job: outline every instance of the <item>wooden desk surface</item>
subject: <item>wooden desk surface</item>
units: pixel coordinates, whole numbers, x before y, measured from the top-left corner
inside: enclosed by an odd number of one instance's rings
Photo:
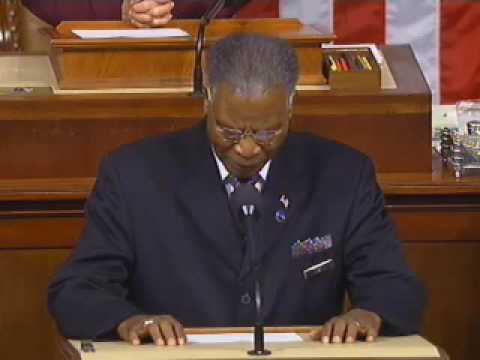
[[[351,344],[323,344],[318,341],[311,341],[308,335],[312,328],[308,327],[267,328],[265,330],[265,348],[271,350],[272,354],[265,358],[290,360],[303,359],[335,360],[358,359],[381,360],[448,360],[446,353],[426,340],[419,336],[393,337],[379,337],[374,343],[368,343],[361,341]],[[82,353],[79,341],[70,341],[66,346],[72,345],[75,351],[81,354],[85,359],[98,360],[114,359],[118,360],[136,358],[144,360],[156,359],[189,360],[199,359],[203,360],[212,359],[236,360],[253,358],[246,353],[253,348],[253,330],[249,328],[197,328],[193,329],[185,329],[187,336],[194,342],[181,347],[158,347],[152,344],[146,344],[142,346],[133,346],[124,342],[96,342],[92,344],[95,349],[95,353]],[[282,333],[297,334],[303,341],[284,342],[268,341],[269,336]],[[221,342],[221,337],[226,337],[243,339],[239,342]],[[206,343],[199,343],[194,341],[202,341],[201,336],[210,336]],[[248,333],[250,337],[244,338]],[[212,335],[217,337],[212,339]]]

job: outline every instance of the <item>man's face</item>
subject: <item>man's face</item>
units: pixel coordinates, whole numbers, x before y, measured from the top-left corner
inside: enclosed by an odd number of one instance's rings
[[[251,178],[259,172],[268,160],[272,158],[285,141],[288,133],[290,114],[289,96],[286,88],[282,86],[271,89],[267,93],[254,97],[244,97],[235,93],[235,89],[228,85],[221,85],[217,90],[213,100],[208,103],[207,127],[210,140],[214,147],[217,154],[231,174],[239,178]],[[241,131],[248,132],[238,139],[231,135]]]

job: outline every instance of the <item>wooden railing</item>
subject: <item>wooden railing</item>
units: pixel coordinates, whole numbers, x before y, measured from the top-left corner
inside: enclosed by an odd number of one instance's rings
[[[19,28],[19,0],[0,0],[0,51],[18,51],[21,49]]]

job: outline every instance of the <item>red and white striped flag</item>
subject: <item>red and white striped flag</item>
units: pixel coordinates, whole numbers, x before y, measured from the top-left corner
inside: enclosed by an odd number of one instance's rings
[[[434,103],[453,103],[458,100],[465,99],[480,98],[480,1],[472,0],[254,0],[241,11],[240,16],[245,17],[253,16],[258,17],[293,17],[301,19],[304,23],[313,24],[326,31],[336,33],[338,43],[411,44],[432,90]]]

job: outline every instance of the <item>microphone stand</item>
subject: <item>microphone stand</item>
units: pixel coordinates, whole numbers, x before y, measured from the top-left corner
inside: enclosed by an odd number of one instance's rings
[[[198,98],[205,98],[205,92],[203,84],[203,70],[202,61],[203,51],[205,43],[205,32],[206,28],[213,18],[214,19],[225,6],[227,0],[217,0],[202,17],[200,20],[197,36],[195,48],[194,71],[194,87],[192,96]]]
[[[264,322],[262,304],[262,297],[260,281],[260,273],[259,269],[260,267],[256,260],[255,222],[258,215],[258,211],[256,211],[255,205],[242,205],[241,210],[244,216],[247,238],[249,242],[250,246],[249,256],[253,271],[255,291],[256,319],[254,329],[254,349],[247,352],[249,355],[256,356],[261,356],[270,355],[271,351],[265,349],[264,342]]]

